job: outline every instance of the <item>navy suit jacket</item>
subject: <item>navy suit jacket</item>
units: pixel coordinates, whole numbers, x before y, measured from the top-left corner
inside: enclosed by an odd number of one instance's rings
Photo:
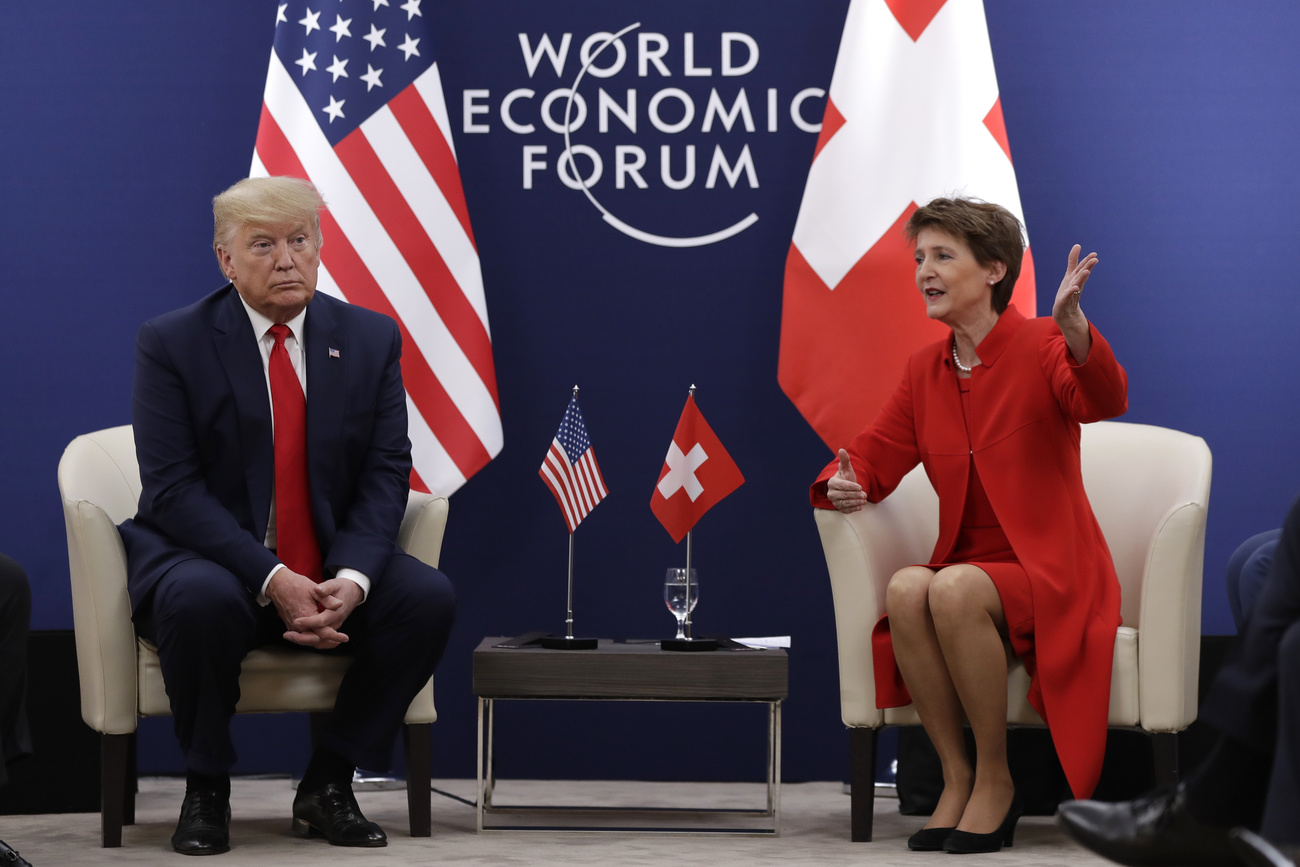
[[[166,571],[184,559],[205,558],[231,571],[255,595],[278,560],[264,543],[274,486],[272,420],[266,375],[251,323],[234,287],[229,285],[191,305],[144,323],[137,339],[132,418],[142,486],[137,515],[120,526],[128,557],[128,588],[134,613]],[[400,372],[401,338],[396,324],[389,318],[317,292],[307,307],[304,329],[309,474],[315,525],[327,578],[346,566],[379,580],[393,552],[408,495],[411,464],[405,393]]]

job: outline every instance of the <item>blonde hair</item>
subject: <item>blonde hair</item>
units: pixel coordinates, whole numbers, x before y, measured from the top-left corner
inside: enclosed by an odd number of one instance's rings
[[[231,243],[240,226],[252,224],[261,225],[301,220],[311,226],[316,246],[320,247],[323,241],[320,225],[320,214],[327,206],[312,182],[292,177],[267,177],[263,178],[247,178],[236,183],[213,199],[214,230],[213,245],[214,251]]]

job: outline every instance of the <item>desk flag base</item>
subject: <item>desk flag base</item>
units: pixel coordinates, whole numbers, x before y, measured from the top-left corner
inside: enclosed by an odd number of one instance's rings
[[[564,650],[583,650],[596,649],[599,641],[595,638],[577,638],[570,636],[552,636],[548,635],[539,639],[538,643],[545,649]]]
[[[668,651],[716,651],[719,647],[717,640],[711,638],[679,639],[661,639],[660,644],[661,650]]]

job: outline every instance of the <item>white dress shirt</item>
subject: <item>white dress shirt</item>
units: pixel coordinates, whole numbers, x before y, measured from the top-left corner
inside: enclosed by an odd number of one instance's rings
[[[273,407],[269,374],[269,360],[276,338],[269,332],[275,323],[254,309],[240,295],[240,300],[249,317],[254,333],[258,338],[258,344],[267,385],[268,400]],[[306,312],[305,308],[300,314],[285,324],[291,332],[285,340],[285,347],[294,370],[306,396],[306,365],[304,361],[304,349],[303,330]],[[343,567],[337,570],[336,577],[352,580],[362,589],[364,602],[369,593],[371,582],[369,577],[355,569]],[[274,551],[277,546],[275,497],[273,484],[272,489],[272,499],[265,540],[265,545]],[[286,566],[282,563],[276,565],[268,574],[262,585],[257,601],[264,606],[271,602],[265,594],[266,588],[275,573]],[[272,411],[272,427],[274,430],[274,415]]]

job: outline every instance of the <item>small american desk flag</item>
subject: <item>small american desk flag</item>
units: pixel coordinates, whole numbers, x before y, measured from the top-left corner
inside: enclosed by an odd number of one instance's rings
[[[570,534],[608,493],[585,427],[575,394],[568,405],[558,431],[555,436],[545,459],[539,470],[539,475],[551,491],[561,508]]]
[[[323,244],[317,289],[392,317],[399,325],[403,342],[402,364],[413,463],[412,486],[450,495],[502,449],[502,434],[492,346],[479,261],[462,188],[434,50],[433,34],[424,0],[369,0],[359,3],[283,0],[276,7],[275,32],[250,175],[288,175],[313,181],[330,207],[322,216]]]

